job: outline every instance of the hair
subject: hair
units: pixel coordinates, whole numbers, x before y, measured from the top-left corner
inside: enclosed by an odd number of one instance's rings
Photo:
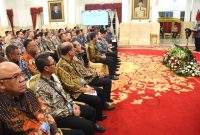
[[[64,29],[60,29],[59,28],[58,33],[62,33],[60,32]]]
[[[5,52],[6,56],[9,57],[9,54],[13,53],[17,48],[18,50],[18,47],[14,45],[10,45],[6,47]]]
[[[41,36],[38,34],[37,33],[34,37],[34,41],[35,40],[39,37]]]
[[[24,30],[21,32],[25,35],[27,31],[28,30]]]
[[[47,36],[49,32],[45,32],[44,34],[45,38]]]
[[[54,8],[56,6],[58,6],[58,4],[54,4]]]
[[[97,33],[98,32],[92,32],[90,35],[91,40],[92,40],[96,37]]]
[[[30,39],[26,39],[23,44],[25,45],[23,46],[27,49],[30,42],[34,40]]]
[[[5,57],[4,57],[0,55],[0,63],[5,62],[6,61]]]
[[[62,48],[62,44],[60,50],[61,51],[61,55],[66,55],[71,49],[72,51],[72,46],[68,44],[67,46],[63,47]]]
[[[17,37],[21,31],[17,31],[16,34]]]
[[[41,72],[45,71],[44,70],[44,67],[49,65],[50,64],[50,60],[49,62],[48,57],[51,56],[47,53],[44,53],[40,54],[37,58],[36,56],[35,62],[37,69]]]
[[[82,31],[79,29],[77,30],[76,31],[76,35],[80,35],[78,34]]]

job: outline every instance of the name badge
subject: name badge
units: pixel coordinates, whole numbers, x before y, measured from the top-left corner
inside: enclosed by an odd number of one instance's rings
[[[73,108],[71,104],[68,104],[67,106],[69,110],[72,110]]]
[[[50,133],[50,127],[48,123],[44,122],[43,122],[41,126],[41,128],[44,132],[49,133]]]

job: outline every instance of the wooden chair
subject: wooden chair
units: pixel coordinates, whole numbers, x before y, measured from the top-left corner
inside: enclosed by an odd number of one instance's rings
[[[157,46],[158,45],[159,35],[157,34],[150,34],[150,43],[153,44],[153,40],[155,37],[156,41]]]

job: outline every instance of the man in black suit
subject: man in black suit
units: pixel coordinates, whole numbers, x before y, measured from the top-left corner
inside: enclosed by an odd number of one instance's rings
[[[62,19],[62,13],[59,8],[58,4],[54,4],[53,9],[51,12],[51,19]]]

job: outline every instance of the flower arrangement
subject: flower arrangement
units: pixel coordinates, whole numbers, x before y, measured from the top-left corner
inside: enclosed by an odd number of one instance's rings
[[[200,76],[200,68],[197,62],[192,53],[189,49],[185,48],[182,47],[177,45],[173,45],[164,55],[163,60],[163,64],[168,67],[176,74],[182,76]]]

